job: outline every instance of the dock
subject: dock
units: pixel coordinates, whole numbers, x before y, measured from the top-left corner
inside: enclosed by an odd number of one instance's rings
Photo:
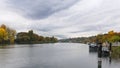
[[[89,44],[89,52],[96,52],[100,53],[101,51],[102,57],[109,56],[110,52],[110,47],[108,46],[102,46],[102,43],[101,46],[98,45],[94,43],[95,44],[91,43],[93,44]]]

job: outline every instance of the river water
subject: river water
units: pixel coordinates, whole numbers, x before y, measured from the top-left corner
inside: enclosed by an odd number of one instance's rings
[[[0,68],[119,68],[120,66],[120,60],[118,60],[112,59],[111,62],[109,61],[110,59],[111,58],[107,57],[102,58],[102,62],[101,67],[98,67],[98,60],[97,53],[95,52],[89,52],[89,48],[88,45],[84,44],[76,43],[56,43],[54,44],[43,44],[27,45],[11,45],[5,46],[0,48]]]

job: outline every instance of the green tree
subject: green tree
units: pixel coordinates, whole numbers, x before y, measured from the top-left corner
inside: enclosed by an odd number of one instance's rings
[[[57,42],[58,41],[56,37],[55,39],[54,35],[52,38],[51,36],[51,42]]]
[[[8,35],[7,33],[8,37],[8,38],[11,44],[13,44],[15,39],[16,31],[17,30],[12,29],[8,27],[7,26],[7,31]]]
[[[57,38],[53,37],[46,37],[40,36],[34,33],[33,34],[33,30],[31,30],[27,32],[21,32],[16,35],[16,42],[19,43],[31,43],[29,44],[34,43],[46,43],[53,42],[57,41]]]
[[[33,30],[29,30],[28,32],[29,38],[30,36],[30,41],[33,41],[34,39],[33,33],[34,35]]]
[[[39,41],[44,41],[45,38],[43,36],[39,36]]]
[[[115,36],[117,35],[113,36],[108,40],[111,42],[119,42],[120,40],[120,36]]]

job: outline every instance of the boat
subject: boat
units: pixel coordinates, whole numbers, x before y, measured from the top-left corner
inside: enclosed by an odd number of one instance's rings
[[[90,43],[89,46],[89,52],[97,52],[98,48],[98,46],[94,43]]]

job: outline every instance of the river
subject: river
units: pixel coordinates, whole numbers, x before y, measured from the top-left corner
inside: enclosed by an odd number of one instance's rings
[[[88,45],[84,44],[76,43],[57,43],[53,44],[42,44],[26,45],[10,45],[0,48],[0,68],[99,68],[101,67],[98,67],[98,60],[97,53],[95,52],[89,52],[89,48]],[[102,61],[101,68],[118,68],[120,67],[120,60],[118,60],[112,59],[110,63],[109,61],[109,57],[106,57],[102,58]]]

